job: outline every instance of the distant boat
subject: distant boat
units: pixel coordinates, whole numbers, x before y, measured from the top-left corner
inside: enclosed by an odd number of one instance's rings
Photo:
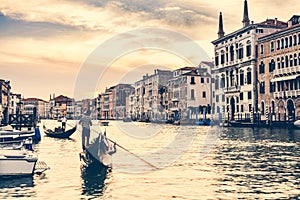
[[[110,121],[102,121],[100,122],[102,126],[108,126],[109,122]]]
[[[62,131],[64,130],[57,128],[53,129],[55,130],[47,129],[45,125],[43,126],[45,134],[50,137],[59,138],[69,138],[76,130],[77,126],[73,127],[73,128],[66,131]]]
[[[103,167],[110,168],[112,167],[112,154],[116,153],[116,148],[115,143],[113,146],[107,139],[105,134],[99,134],[97,138],[88,146],[80,154],[80,159],[86,167],[87,166],[93,164],[98,164],[98,165]]]

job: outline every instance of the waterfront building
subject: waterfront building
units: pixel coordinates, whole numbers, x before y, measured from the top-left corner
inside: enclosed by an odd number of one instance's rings
[[[258,39],[258,80],[257,84],[258,90],[258,107],[260,114],[260,119],[268,123],[271,121],[293,121],[298,117],[300,117],[300,98],[299,100],[300,92],[300,22],[299,24],[300,16],[294,15],[288,22],[288,27]]]
[[[19,94],[11,93],[10,95],[10,99],[9,114],[17,114],[18,110],[22,112],[23,108],[23,106],[21,94]]]
[[[214,45],[214,59],[215,63],[214,74],[214,86],[213,91],[214,98],[213,102],[216,106],[216,110],[219,116],[221,114],[224,120],[229,121],[253,121],[253,114],[257,114],[258,110],[257,101],[258,97],[256,84],[257,78],[256,74],[257,70],[257,56],[258,52],[257,43],[258,38],[268,35],[286,27],[287,23],[274,19],[267,19],[266,21],[259,23],[254,23],[249,21],[247,0],[245,0],[244,3],[243,27],[229,34],[225,34],[223,26],[223,18],[222,13],[220,13],[219,20],[218,38],[212,42]]]
[[[142,79],[135,82],[134,85],[134,96],[131,100],[135,102],[128,104],[133,104],[133,117],[140,121],[144,121],[151,120],[151,121],[162,120],[166,118],[166,113],[161,100],[160,96],[161,88],[166,85],[168,81],[172,78],[172,71],[168,70],[163,70],[155,69],[153,74],[150,75],[146,74]]]
[[[47,114],[46,110],[48,102],[44,100],[37,98],[26,98],[22,100],[23,106],[23,114],[34,114],[35,110],[39,118],[43,118],[41,119],[47,118]]]
[[[96,103],[95,103],[97,107],[96,110],[98,114],[97,115],[98,119],[123,119],[126,115],[126,113],[128,113],[126,106],[126,100],[128,97],[134,90],[133,86],[130,85],[132,84],[125,84],[121,83],[106,89],[104,93],[98,95],[96,99]]]
[[[3,124],[7,124],[9,119],[9,114],[10,96],[11,87],[10,85],[10,81],[6,81],[2,79],[0,79],[0,123]]]
[[[210,113],[211,107],[211,100],[210,96],[211,84],[211,76],[209,72],[211,67],[211,63],[207,62],[208,63],[203,62],[197,67],[184,67],[173,71],[173,78],[168,82],[169,112],[169,118],[173,118],[175,120],[181,120],[181,122],[188,121],[186,122],[192,123],[196,120],[206,117],[206,114]]]
[[[74,99],[72,99],[66,96],[62,95],[60,95],[57,97],[56,98],[54,94],[53,95],[52,99],[50,94],[50,98],[49,102],[50,106],[50,118],[54,119],[58,119],[65,115],[68,118],[73,118],[74,114],[73,112],[72,113],[68,113],[67,111],[67,107],[69,106],[73,106],[74,104]],[[71,109],[73,111],[74,109]],[[70,111],[70,109],[68,110]]]

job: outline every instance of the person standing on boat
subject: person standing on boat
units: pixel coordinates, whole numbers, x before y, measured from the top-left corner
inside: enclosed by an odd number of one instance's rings
[[[85,149],[85,147],[89,145],[90,131],[90,126],[92,126],[92,123],[90,115],[90,111],[88,110],[84,116],[80,119],[79,124],[83,125],[82,126],[82,147],[84,151]]]
[[[66,127],[67,118],[64,116],[66,115],[64,115],[61,120],[62,124],[62,130],[65,131]]]

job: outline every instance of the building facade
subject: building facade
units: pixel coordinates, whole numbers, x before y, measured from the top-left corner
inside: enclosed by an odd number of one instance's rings
[[[35,110],[34,112],[35,109],[38,116],[38,117],[43,119],[47,118],[47,106],[48,102],[38,98],[26,98],[22,100],[23,106],[23,114],[34,114]]]
[[[149,120],[154,121],[163,119],[166,115],[164,108],[164,104],[161,100],[162,87],[167,85],[167,83],[172,77],[172,71],[166,70],[162,70],[156,69],[153,74],[149,75],[147,74],[140,80],[134,83],[134,97],[128,100],[134,101],[128,103],[133,106],[132,117],[140,121],[147,121]]]
[[[50,114],[49,114],[51,119],[58,119],[62,117],[63,116],[65,116],[70,119],[74,117],[75,107],[73,110],[74,103],[74,99],[72,99],[66,96],[60,95],[56,97],[53,95],[52,99],[50,94],[49,106],[49,110]],[[72,107],[72,109],[68,109],[68,107]]]
[[[126,100],[128,99],[129,95],[133,93],[134,89],[130,84],[121,84],[123,83],[116,85],[106,89],[104,93],[98,95],[96,99],[96,103],[95,103],[97,106],[96,110],[98,119],[122,119],[128,115],[129,111],[127,107],[126,106]]]
[[[7,124],[8,122],[9,114],[10,96],[11,87],[10,85],[10,81],[6,81],[2,79],[0,79],[0,120],[1,124]]]
[[[223,16],[220,12],[219,21],[218,39],[211,42],[214,44],[215,65],[214,70],[214,87],[212,92],[214,97],[213,103],[216,107],[215,108],[218,117],[222,114],[222,118],[227,121],[253,121],[253,116],[258,112],[257,101],[258,96],[256,80],[257,82],[257,56],[258,52],[257,44],[258,38],[268,35],[286,27],[287,24],[276,19],[271,20],[267,19],[266,21],[259,23],[250,22],[248,15],[248,7],[246,0],[244,2],[244,8],[243,27],[231,33],[225,35],[223,28]]]
[[[206,65],[205,66],[203,62],[199,67],[186,67],[174,70],[173,75],[173,79],[169,81],[168,85],[169,109],[169,114],[168,119],[173,118],[173,120],[178,120],[190,122],[206,117],[206,114],[210,113],[211,107],[211,100],[210,96],[211,84],[211,76],[209,73],[211,65]]]
[[[258,46],[259,50],[258,55],[258,97],[258,107],[260,114],[260,119],[269,123],[273,121],[295,121],[296,118],[300,117],[300,55],[300,16],[293,16],[288,22],[288,27],[281,30],[258,39]]]

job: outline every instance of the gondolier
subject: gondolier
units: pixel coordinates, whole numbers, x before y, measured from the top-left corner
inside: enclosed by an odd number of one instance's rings
[[[82,147],[84,151],[85,149],[85,147],[89,145],[90,131],[90,126],[92,126],[92,122],[90,116],[90,111],[88,110],[84,116],[80,119],[79,124],[83,125],[82,126]]]
[[[62,124],[62,128],[64,132],[66,128],[66,126],[67,118],[64,116],[66,115],[64,115],[61,120]]]

